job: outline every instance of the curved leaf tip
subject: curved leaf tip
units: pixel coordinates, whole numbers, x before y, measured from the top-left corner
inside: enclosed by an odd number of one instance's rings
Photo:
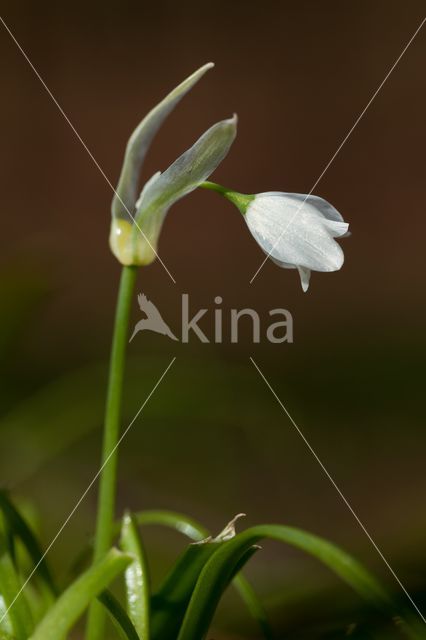
[[[167,117],[184,96],[201,78],[207,71],[213,67],[215,63],[209,62],[194,72],[175,88],[146,115],[132,133],[127,144],[121,172],[112,203],[112,214],[114,218],[122,218],[128,221],[133,215],[138,192],[141,168],[148,150],[154,137]]]

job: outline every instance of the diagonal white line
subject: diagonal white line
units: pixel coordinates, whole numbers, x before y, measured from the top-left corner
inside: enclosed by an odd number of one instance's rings
[[[151,243],[115,189],[112,183],[77,130],[64,110],[57,100],[24,50],[4,20],[0,15],[0,20],[4,27],[40,82],[79,141],[107,183],[122,205],[132,221],[156,256],[164,269],[175,285],[176,281]]]
[[[169,364],[156,383],[130,423],[122,434],[116,445],[105,460],[75,505],[69,514],[35,566],[25,581],[0,619],[1,624],[36,572],[40,565],[46,557],[67,525],[95,483],[113,455],[150,399],[160,384],[175,361],[177,357],[173,357]]]
[[[426,625],[426,619],[399,578],[368,531],[335,481],[299,427],[296,423],[259,367],[251,356],[250,360],[284,412],[296,430],[330,482],[365,534],[391,573],[417,613]]]
[[[299,212],[303,207],[307,199],[312,193],[338,155],[369,108],[385,84],[420,31],[426,21],[426,16],[415,31],[403,49],[366,105],[359,115],[350,129],[339,145],[337,149],[330,159],[299,207],[297,209],[284,229],[276,241],[251,279],[250,283],[251,285],[269,258],[281,239],[297,216]]]

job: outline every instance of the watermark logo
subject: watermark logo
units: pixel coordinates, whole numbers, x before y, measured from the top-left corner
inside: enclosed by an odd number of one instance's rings
[[[165,321],[157,307],[143,294],[138,294],[138,304],[145,317],[138,321],[135,326],[129,342],[133,340],[138,333],[146,330],[161,334],[173,340],[188,344],[191,333],[204,343],[220,343],[225,342],[238,343],[240,328],[243,322],[247,328],[247,321],[251,329],[253,343],[259,343],[262,338],[271,343],[293,343],[293,316],[287,309],[277,308],[268,311],[269,321],[265,328],[262,324],[260,316],[256,310],[249,308],[229,310],[229,320],[226,324],[229,329],[228,333],[224,329],[224,311],[220,306],[224,300],[219,296],[215,297],[214,302],[216,306],[213,311],[213,336],[209,338],[199,324],[209,312],[208,308],[199,309],[191,314],[189,308],[189,294],[182,294],[181,309],[181,335],[179,339]]]
[[[148,330],[167,336],[173,340],[177,341],[178,339],[164,320],[157,308],[144,294],[138,294],[138,303],[142,312],[146,317],[137,322],[129,342],[131,342],[137,333],[141,331]]]

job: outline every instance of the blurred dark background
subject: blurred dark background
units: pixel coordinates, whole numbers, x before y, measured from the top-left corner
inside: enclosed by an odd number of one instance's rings
[[[344,241],[345,266],[338,274],[313,274],[309,292],[303,295],[296,272],[280,270],[269,261],[251,285],[249,281],[264,258],[235,209],[212,193],[198,191],[172,208],[163,230],[159,253],[177,281],[174,286],[158,261],[139,275],[138,288],[157,304],[174,330],[179,329],[181,293],[190,294],[191,308],[214,307],[214,296],[222,296],[224,318],[231,308],[255,307],[267,324],[269,308],[286,307],[294,316],[294,344],[252,344],[248,329],[238,344],[176,344],[161,336],[141,334],[130,344],[124,422],[128,423],[174,355],[178,359],[121,446],[119,509],[170,508],[190,513],[216,532],[237,512],[247,512],[247,523],[280,522],[307,528],[348,548],[398,592],[397,584],[249,360],[252,355],[401,579],[420,604],[426,604],[424,374],[426,352],[424,282],[426,95],[424,76],[426,33],[422,30],[314,191],[332,202],[350,223],[352,237]],[[185,76],[210,59],[217,64],[168,119],[151,148],[142,178],[166,167],[213,122],[238,112],[240,133],[228,157],[215,174],[217,181],[246,193],[273,190],[308,192],[424,17],[423,1],[221,2],[109,2],[38,3],[2,1],[2,16],[111,181],[116,183],[127,138],[142,116]],[[0,283],[1,421],[1,480],[43,523],[41,535],[47,544],[98,469],[105,380],[119,268],[108,249],[111,190],[3,27],[0,40],[2,217]],[[296,638],[312,625],[328,628],[337,613],[358,607],[357,598],[316,563],[290,550],[265,544],[248,571],[268,605],[278,629]],[[96,493],[92,491],[50,554],[52,561],[61,567],[93,529]],[[182,544],[173,534],[146,532],[160,578]],[[256,637],[240,605],[230,597],[219,612],[216,638],[226,628]],[[140,319],[135,298],[134,320]]]

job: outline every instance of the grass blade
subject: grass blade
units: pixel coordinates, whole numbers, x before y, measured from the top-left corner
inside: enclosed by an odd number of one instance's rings
[[[57,590],[55,586],[48,566],[45,560],[40,546],[36,538],[31,529],[10,500],[6,492],[0,490],[0,508],[7,523],[11,534],[19,538],[26,549],[34,564],[38,568],[35,575],[41,578],[52,596],[56,596]]]
[[[151,525],[168,527],[176,530],[192,540],[196,542],[203,540],[209,536],[209,531],[195,520],[187,516],[177,512],[164,510],[150,510],[137,513],[134,516],[137,523],[142,526]]]
[[[180,513],[170,511],[152,510],[135,513],[133,517],[138,525],[147,526],[164,526],[174,529],[194,541],[200,541],[208,537],[209,532],[194,520]],[[68,573],[71,578],[78,576],[90,562],[93,552],[93,543],[90,543],[82,549],[72,563]],[[114,537],[116,537],[121,533],[122,521],[117,521],[114,526]]]
[[[256,550],[255,545],[233,545],[228,541],[218,548],[205,565],[200,575],[185,613],[178,636],[178,640],[200,640],[208,630],[212,619],[221,597],[232,579],[250,558]]]
[[[128,614],[141,640],[149,640],[150,632],[150,593],[149,576],[146,555],[140,538],[136,521],[129,513],[126,513],[123,519],[123,523],[120,542],[120,548],[134,559],[125,570],[125,580]]]
[[[339,548],[327,541],[312,534],[290,527],[278,525],[261,525],[247,530],[227,542],[216,550],[203,569],[198,580],[183,621],[178,640],[200,640],[207,632],[219,600],[229,581],[229,575],[235,568],[238,563],[244,561],[245,555],[263,538],[272,539],[292,545],[316,557],[350,585],[358,594],[381,610],[389,614],[392,610],[392,602],[385,590],[364,568],[361,564]]]
[[[105,607],[112,618],[119,633],[123,640],[141,640],[132,622],[124,609],[112,593],[106,590],[99,595],[98,599]]]
[[[15,569],[13,562],[6,549],[6,544],[4,540],[0,540],[0,590],[3,600],[4,610],[1,617],[9,622],[14,636],[18,640],[27,640],[33,629],[33,622],[31,612],[25,594],[20,592],[22,585],[21,581]]]
[[[353,557],[336,545],[320,537],[296,528],[280,525],[261,525],[250,529],[239,535],[255,542],[265,538],[285,543],[295,547],[315,557],[337,575],[365,600],[383,611],[389,612],[393,607],[393,603],[388,593],[375,577],[360,563]]]
[[[37,627],[30,640],[63,640],[66,635],[94,598],[108,586],[119,574],[123,572],[133,559],[113,548],[101,561],[91,567],[62,594]]]
[[[206,539],[209,535],[209,531],[194,519],[178,512],[163,510],[150,510],[135,513],[133,517],[139,526],[164,526],[175,530],[196,542]],[[250,584],[243,575],[239,574],[233,579],[233,585],[239,594],[250,614],[257,623],[265,639],[271,640],[273,636],[264,607]],[[70,575],[77,575],[91,558],[91,547],[87,546],[79,555],[73,563],[70,571]],[[155,615],[155,621],[154,626],[156,630],[163,628],[158,619],[163,615],[157,608]],[[115,535],[119,534],[121,523],[117,522],[115,526]],[[174,596],[184,602],[183,589],[181,594]],[[154,606],[159,607],[160,600],[157,596],[157,601]],[[189,602],[189,598],[185,596],[185,602]],[[193,589],[196,582],[191,582]],[[172,628],[177,628],[175,623]]]
[[[192,518],[177,512],[161,510],[151,510],[140,512],[135,514],[135,518],[140,525],[156,525],[165,526],[176,530],[196,542],[206,539],[209,535],[208,530],[202,525]],[[252,617],[258,625],[265,640],[273,640],[273,635],[272,630],[267,618],[266,610],[260,600],[250,583],[242,574],[237,574],[233,580],[232,583],[249,612]]]
[[[259,627],[265,640],[273,640],[273,633],[267,617],[266,611],[255,591],[249,581],[241,574],[237,574],[233,579],[232,584],[239,594],[253,619],[255,620]]]
[[[151,603],[151,631],[153,640],[175,640],[183,619],[187,607],[199,576],[205,564],[218,547],[217,543],[206,541],[190,545],[184,552],[173,567],[158,591],[153,595]]]

